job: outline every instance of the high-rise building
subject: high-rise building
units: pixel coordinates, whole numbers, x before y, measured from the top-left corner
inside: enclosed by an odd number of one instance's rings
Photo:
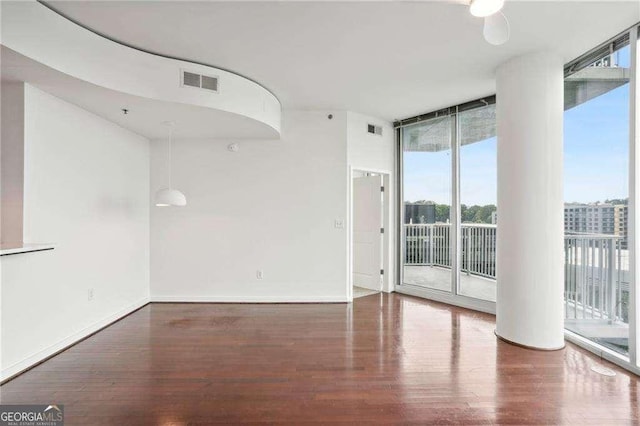
[[[628,236],[628,206],[621,204],[614,206],[614,234],[622,237],[621,244],[621,249],[627,249],[628,247],[627,234]]]
[[[628,207],[622,204],[596,203],[585,204],[575,203],[566,203],[564,209],[564,224],[565,232],[575,233],[596,234],[606,234],[617,235],[621,237],[621,248],[627,248],[627,237]]]

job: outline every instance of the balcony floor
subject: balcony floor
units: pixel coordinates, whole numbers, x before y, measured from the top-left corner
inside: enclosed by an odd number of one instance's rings
[[[565,319],[565,327],[570,330],[582,336],[590,339],[607,338],[624,339],[629,337],[629,328],[628,324],[618,322],[610,324],[608,320],[592,319]]]
[[[446,291],[450,291],[451,285],[451,269],[434,266],[422,266],[406,265],[404,268],[404,283],[407,284]],[[460,294],[470,297],[496,302],[496,281],[489,279],[467,274],[466,272],[461,272],[461,285]]]

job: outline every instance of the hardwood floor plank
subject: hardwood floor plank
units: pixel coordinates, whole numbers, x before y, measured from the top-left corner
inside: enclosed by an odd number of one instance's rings
[[[523,349],[497,340],[494,335],[495,317],[398,294],[377,294],[356,299],[353,304],[285,304],[263,305],[241,304],[151,304],[0,387],[0,403],[64,403],[67,425],[162,425],[263,423],[320,424],[332,423],[437,424],[640,424],[639,378],[571,344],[561,351],[545,352]],[[618,373],[615,377],[600,376],[589,369],[593,365],[605,365]]]

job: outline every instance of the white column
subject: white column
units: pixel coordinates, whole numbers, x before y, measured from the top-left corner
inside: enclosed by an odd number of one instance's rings
[[[558,349],[564,347],[563,320],[563,243],[563,60],[549,51],[520,56],[501,65],[497,72],[498,201],[496,335],[512,343],[545,350]]]

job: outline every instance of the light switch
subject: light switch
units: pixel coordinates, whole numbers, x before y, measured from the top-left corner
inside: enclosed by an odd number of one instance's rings
[[[340,229],[344,228],[344,221],[341,219],[336,219],[334,223],[334,227],[338,229]]]

